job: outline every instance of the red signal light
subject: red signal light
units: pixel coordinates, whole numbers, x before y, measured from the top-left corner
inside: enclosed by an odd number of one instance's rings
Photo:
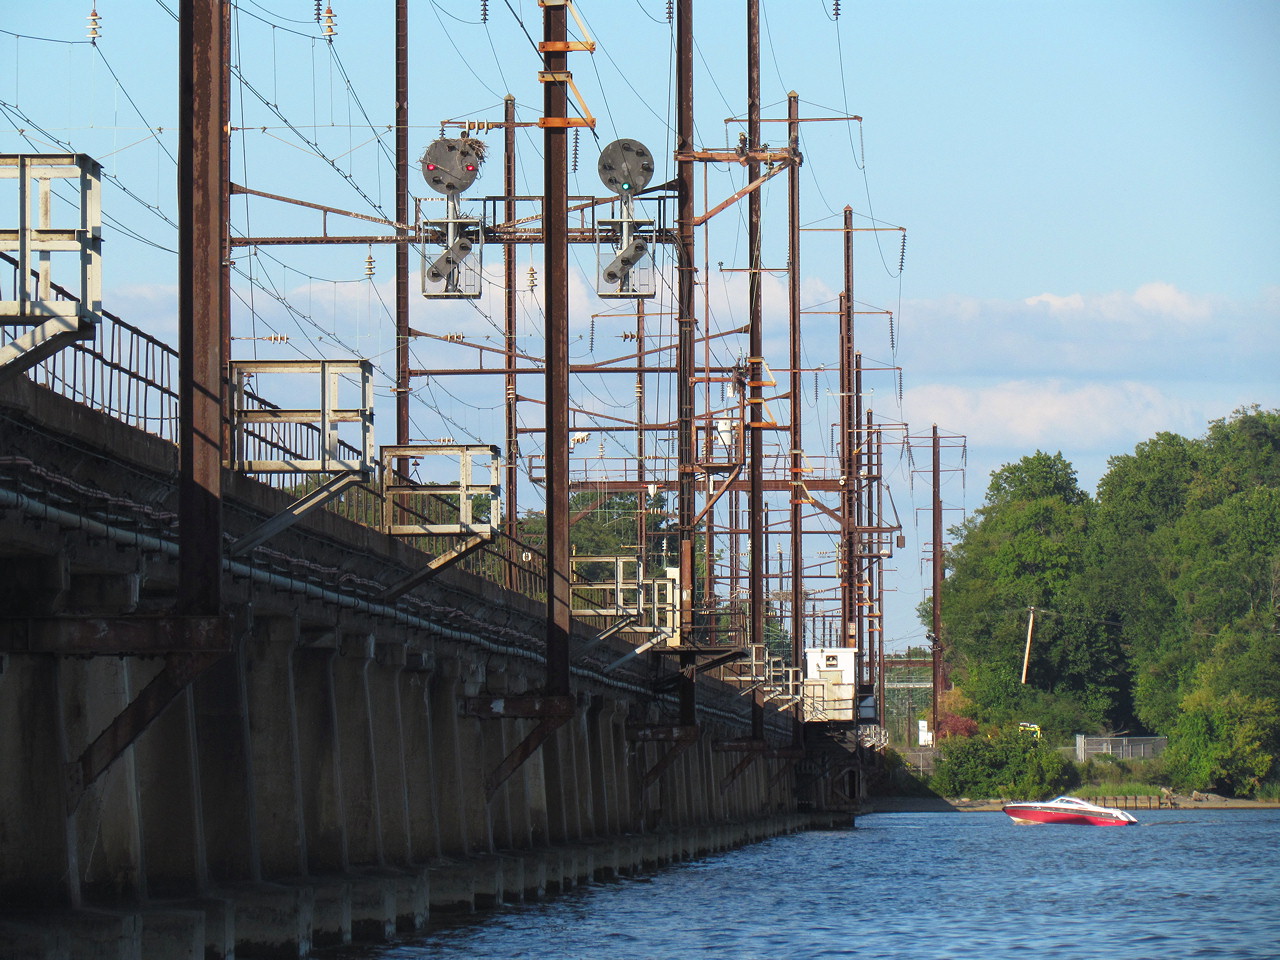
[[[474,172],[479,168],[474,164],[467,163],[465,169],[469,172]]]
[[[434,171],[439,167],[434,163],[427,163],[426,167],[428,171]]]

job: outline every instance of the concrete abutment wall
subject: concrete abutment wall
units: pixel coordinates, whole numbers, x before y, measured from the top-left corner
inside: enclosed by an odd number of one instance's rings
[[[196,680],[86,793],[69,817],[61,809],[66,767],[153,670],[140,658],[78,660],[11,653],[0,678],[3,721],[28,733],[4,758],[2,889],[6,905],[28,907],[0,922],[0,937],[32,956],[186,956],[186,945],[155,953],[155,936],[182,946],[205,938],[191,956],[305,956],[313,945],[384,939],[423,927],[429,917],[537,897],[805,827],[810,819],[796,813],[787,778],[769,787],[780,760],[759,759],[722,793],[719,786],[742,755],[714,751],[714,742],[743,736],[743,729],[720,718],[704,720],[702,735],[648,791],[639,790],[640,777],[670,745],[628,743],[625,727],[642,709],[632,697],[614,692],[581,695],[584,706],[486,802],[484,777],[514,747],[531,721],[462,715],[466,671],[482,657],[489,674],[529,668],[460,647],[437,653],[433,669],[406,669],[404,658],[372,637],[345,638],[328,648],[305,645],[295,618],[258,618],[231,655]],[[531,678],[516,672],[513,687],[525,687]]]

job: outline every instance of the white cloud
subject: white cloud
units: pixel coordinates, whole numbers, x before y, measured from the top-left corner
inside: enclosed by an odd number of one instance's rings
[[[1275,364],[1280,363],[1280,338],[1274,334],[1280,319],[1280,296],[1269,290],[1250,300],[1192,295],[1166,282],[1152,282],[1127,291],[1100,294],[1046,292],[1019,300],[982,300],[954,296],[930,301],[909,301],[900,322],[902,364],[914,379],[954,376],[1098,378],[1110,375],[1127,380],[1156,381],[1273,381]]]
[[[1062,450],[1070,458],[1073,451],[1119,453],[1162,430],[1199,432],[1203,422],[1195,405],[1154,386],[1137,382],[1072,382],[1056,379],[1038,380],[1012,380],[989,386],[969,387],[951,384],[933,384],[909,390],[904,394],[904,407],[912,424],[935,423],[966,435],[973,447],[1001,448]]]

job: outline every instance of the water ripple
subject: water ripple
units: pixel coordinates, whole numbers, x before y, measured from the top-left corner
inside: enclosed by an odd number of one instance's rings
[[[1280,847],[1280,815],[1236,811],[1151,812],[1141,818],[1143,829],[1099,830],[1081,827],[1020,827],[1001,814],[876,814],[861,819],[855,832],[816,832],[776,839],[714,858],[684,864],[639,881],[592,886],[555,901],[516,907],[474,922],[359,956],[389,960],[522,959],[537,960],[676,960],[680,958],[918,960],[1052,958],[1056,960],[1210,960],[1274,960],[1280,953],[1280,877],[1275,854]]]

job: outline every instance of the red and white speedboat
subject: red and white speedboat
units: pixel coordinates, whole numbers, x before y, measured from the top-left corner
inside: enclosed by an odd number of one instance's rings
[[[1099,806],[1071,796],[1061,796],[1048,801],[1006,804],[1002,809],[1017,823],[1056,823],[1110,826],[1124,826],[1137,823],[1137,819],[1124,810]]]

